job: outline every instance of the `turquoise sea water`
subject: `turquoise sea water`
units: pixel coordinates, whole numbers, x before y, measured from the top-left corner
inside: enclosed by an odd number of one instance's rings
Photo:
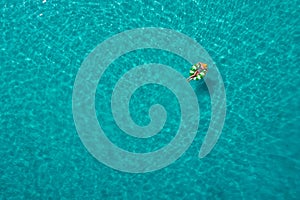
[[[255,1],[169,1],[82,1],[45,1],[39,0],[19,1],[0,1],[1,9],[0,66],[1,71],[0,98],[0,199],[300,199],[300,155],[299,138],[300,131],[299,78],[300,70],[299,49],[300,35],[299,26],[300,2],[296,0],[282,1],[277,0]],[[202,160],[198,158],[199,149],[208,127],[211,115],[209,94],[206,85],[202,82],[191,82],[199,101],[201,112],[199,129],[196,138],[188,150],[175,162],[162,170],[141,174],[134,174],[117,171],[97,161],[85,148],[77,134],[72,114],[72,90],[76,75],[84,59],[97,45],[114,35],[123,31],[143,27],[159,27],[172,29],[185,34],[200,43],[214,60],[223,78],[227,97],[227,109],[225,125],[221,137],[210,154]],[[112,72],[115,67],[122,66],[123,72],[138,65],[155,62],[171,66],[187,77],[190,63],[171,53],[150,49],[145,49],[128,53],[114,61],[97,86],[106,90],[96,90],[96,107],[98,120],[112,142],[129,151],[140,152],[149,152],[159,149],[169,142],[175,135],[180,117],[178,102],[170,91],[156,85],[145,86],[136,91],[130,104],[132,118],[140,125],[149,124],[148,107],[156,102],[164,105],[169,114],[165,128],[153,138],[139,139],[127,136],[116,125],[109,110],[110,102],[109,96],[115,83],[122,76]]]

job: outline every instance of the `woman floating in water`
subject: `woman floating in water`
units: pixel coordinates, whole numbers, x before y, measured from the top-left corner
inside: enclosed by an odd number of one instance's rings
[[[208,65],[200,62],[196,63],[198,64],[193,65],[191,69],[190,70],[190,75],[188,79],[187,77],[187,81],[194,80],[199,80],[203,78],[204,78],[204,77],[208,71],[207,66]]]

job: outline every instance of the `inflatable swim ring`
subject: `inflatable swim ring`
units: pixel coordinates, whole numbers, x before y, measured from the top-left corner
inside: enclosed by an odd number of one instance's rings
[[[190,76],[194,74],[200,67],[201,69],[201,65],[202,64],[199,63],[195,64],[191,67],[190,72]],[[207,70],[201,70],[201,72],[195,77],[191,79],[193,80],[198,80],[203,79],[207,72]]]

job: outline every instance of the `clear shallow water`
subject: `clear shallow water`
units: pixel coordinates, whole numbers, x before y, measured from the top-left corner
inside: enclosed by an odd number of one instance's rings
[[[11,1],[1,3],[1,83],[0,90],[1,118],[0,153],[2,158],[0,164],[0,199],[60,199],[236,199],[300,199],[299,156],[300,152],[299,143],[299,49],[299,1],[282,2],[278,1],[251,2],[217,1],[157,2],[137,1],[131,4],[120,1],[116,2],[54,1],[30,1],[24,2]],[[206,86],[198,82],[192,83],[199,100],[201,112],[200,125],[196,139],[186,153],[173,164],[161,170],[144,174],[132,174],[116,171],[100,163],[87,152],[77,135],[72,115],[72,89],[76,74],[84,58],[101,42],[117,33],[130,29],[150,26],[174,29],[185,34],[199,42],[208,52],[216,63],[222,75],[226,89],[227,101],[227,115],[222,135],[212,152],[201,161],[197,156],[210,120],[210,99]],[[114,85],[119,76],[115,75],[108,79],[112,72],[108,70],[99,86],[107,89],[103,92],[97,91],[96,97],[98,118],[112,141],[122,148],[138,152],[152,151],[165,145],[171,140],[178,125],[176,122],[180,116],[174,96],[164,88],[158,88],[154,85],[139,89],[132,100],[132,118],[140,125],[148,123],[147,108],[154,103],[165,105],[171,116],[163,131],[149,140],[138,140],[127,136],[119,130],[114,132],[108,130],[117,130],[108,110],[107,100]],[[124,71],[140,64],[155,62],[170,65],[187,77],[188,62],[174,55],[154,50],[143,50],[133,52],[113,62],[112,67],[125,66]],[[158,98],[160,90],[166,92],[168,98]],[[138,107],[140,98],[144,101],[145,106]],[[140,94],[154,95],[148,98]]]

